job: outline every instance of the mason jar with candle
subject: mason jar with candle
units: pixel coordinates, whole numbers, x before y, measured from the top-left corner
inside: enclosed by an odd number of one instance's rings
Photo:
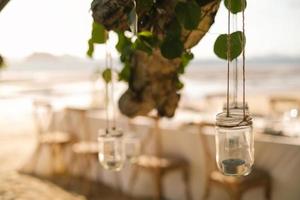
[[[239,113],[232,113],[228,116],[226,112],[223,112],[217,115],[216,132],[216,157],[217,165],[220,171],[225,175],[235,176],[239,176],[248,175],[251,171],[252,167],[254,163],[254,142],[252,126],[252,118],[248,115],[245,117]]]

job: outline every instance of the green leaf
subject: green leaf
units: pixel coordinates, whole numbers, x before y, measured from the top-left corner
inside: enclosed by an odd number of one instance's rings
[[[244,46],[242,43],[243,33],[240,31],[238,31],[231,34],[230,35],[230,59],[231,61],[236,58],[240,55],[244,47],[246,42],[246,38],[244,36]],[[214,51],[216,55],[222,59],[228,60],[227,59],[227,53],[228,47],[227,43],[228,35],[226,34],[221,34],[216,40],[214,46]]]
[[[103,25],[99,24],[95,22],[93,22],[92,33],[91,41],[94,43],[96,43],[101,44],[106,42],[107,38],[107,33]]]
[[[178,73],[180,74],[184,74],[185,70],[185,69],[189,63],[194,57],[194,55],[190,52],[184,52],[186,53],[182,54],[181,59],[181,63],[178,69]]]
[[[175,37],[168,35],[167,35],[161,45],[160,49],[163,56],[168,59],[173,59],[181,56],[184,49],[184,47],[183,43],[180,39],[179,37]]]
[[[94,44],[90,39],[88,42],[88,49],[86,53],[88,57],[92,58],[94,50]]]
[[[107,33],[105,29],[102,25],[95,22],[93,22],[92,29],[91,37],[88,42],[88,49],[86,53],[88,57],[93,57],[94,49],[94,45],[97,44],[101,44],[106,42],[107,38]]]
[[[137,30],[138,28],[136,23],[139,23],[137,22],[138,18],[136,8],[137,7],[133,7],[131,11],[128,14],[128,22],[131,32],[135,34],[139,31]]]
[[[132,44],[133,49],[140,50],[145,52],[149,55],[153,54],[152,53],[152,47],[148,44],[147,43],[142,41],[142,40],[138,38],[133,44],[133,46]]]
[[[111,69],[105,69],[102,74],[102,76],[105,82],[108,83],[110,82],[112,78],[112,74]]]
[[[184,86],[184,85],[178,78],[176,84],[176,89],[179,90],[181,90]]]
[[[3,68],[4,68],[5,64],[5,62],[2,56],[0,54],[0,69]]]
[[[146,31],[142,31],[144,32],[140,32],[138,35],[138,38],[143,41],[143,42],[148,43],[149,46],[154,47],[158,45],[159,43],[159,41],[156,35],[155,36],[152,32]]]
[[[121,53],[125,50],[123,49],[125,49],[132,45],[132,43],[129,37],[128,39],[124,34],[123,32],[119,32],[118,35],[118,43],[116,44],[116,48],[120,54]]]
[[[154,1],[152,0],[136,0],[137,7],[137,11],[140,12],[145,12],[149,11],[152,7],[154,3]]]
[[[201,10],[199,5],[194,1],[189,1],[187,2],[178,2],[175,8],[175,13],[177,18],[182,25],[183,25],[185,29],[190,30],[196,29],[198,25],[201,17]]]
[[[224,3],[226,8],[232,12],[230,13],[236,14],[244,10],[245,8],[246,10],[247,5],[247,1],[245,0],[225,0]]]
[[[119,74],[119,79],[120,81],[124,81],[128,82],[131,74],[131,70],[130,69],[131,67],[129,63],[126,63],[125,65]]]
[[[178,20],[176,19],[178,18],[173,18],[167,27],[167,35],[172,35],[174,37],[180,37],[181,35],[181,26]]]

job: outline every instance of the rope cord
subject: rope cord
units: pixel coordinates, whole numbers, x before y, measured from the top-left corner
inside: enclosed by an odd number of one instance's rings
[[[108,84],[105,80],[105,106],[106,122],[106,127],[105,134],[107,135],[109,132],[110,123],[109,122],[109,110],[108,112],[109,106],[109,96],[108,92],[109,92]],[[109,67],[109,60],[108,56],[109,52],[108,51],[108,46],[106,41],[105,46],[105,69],[108,69]]]
[[[238,78],[238,58],[236,58],[234,64],[234,68],[233,73],[234,81],[233,85],[234,89],[233,98],[233,102],[234,108],[238,108],[238,81],[239,83]],[[233,25],[234,23],[233,30],[235,31],[239,28],[237,28],[238,26],[238,20],[237,15],[233,15]]]
[[[114,97],[114,70],[112,58],[111,53],[109,53],[109,65],[111,72],[111,89],[110,96],[112,108],[112,129],[116,129],[116,113]]]
[[[243,49],[242,53],[243,61],[242,59],[243,65],[243,111],[244,121],[246,118],[246,105],[245,98],[246,94],[245,89],[245,66],[246,68],[245,63],[245,1],[242,1],[242,8],[243,6],[242,15],[242,33],[243,31],[242,40],[242,45]]]
[[[227,113],[227,117],[231,116],[230,115],[229,102],[229,93],[230,89],[229,86],[230,70],[230,65],[231,49],[230,42],[231,44],[230,38],[230,34],[231,32],[230,27],[231,21],[230,19],[231,15],[230,11],[231,5],[231,0],[229,0],[228,7],[229,5],[228,14],[228,25],[227,42],[227,110],[226,108]]]

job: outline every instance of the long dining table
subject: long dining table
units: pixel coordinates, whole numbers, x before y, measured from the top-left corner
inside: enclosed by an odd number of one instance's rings
[[[214,121],[215,116],[211,113],[203,113],[182,109],[178,109],[174,118],[170,119],[162,119],[160,123],[162,146],[162,151],[163,155],[174,155],[177,157],[183,158],[189,162],[191,175],[190,182],[190,187],[193,199],[201,199],[204,193],[205,181],[207,175],[205,166],[207,161],[199,134],[199,129],[195,124],[202,121]],[[299,171],[300,163],[300,138],[268,135],[256,132],[255,135],[255,166],[262,168],[270,173],[272,177],[272,200],[300,200],[300,175]],[[120,172],[113,172],[102,169],[99,163],[95,161],[91,170],[88,174],[91,179],[102,182],[114,188],[119,189],[134,196],[151,196],[154,191],[154,185],[148,173],[141,173],[132,191],[130,191],[128,181],[132,172],[132,167],[128,162]],[[132,120],[118,114],[117,119],[117,126],[124,130],[125,134],[133,131],[137,133],[141,138],[145,138],[153,126],[153,121],[148,118],[142,117],[138,117]],[[185,199],[184,187],[180,173],[173,173],[165,177],[163,184],[165,198],[175,200],[181,200]],[[93,110],[88,108],[88,106],[81,106],[81,109],[85,108],[89,110],[86,121],[89,128],[90,139],[96,142],[99,129],[104,129],[106,125],[105,111],[102,109]],[[264,199],[264,192],[262,188],[258,188],[248,191],[243,198],[245,200],[257,200]],[[229,196],[222,188],[214,187],[211,191],[210,199],[227,200]],[[206,135],[212,156],[214,154],[215,145],[214,142],[214,130],[210,130]],[[42,165],[39,168],[39,173],[45,171],[47,167],[47,162],[51,162],[51,158],[46,156],[44,152]],[[146,149],[146,153],[150,154],[154,152],[153,146],[154,144],[150,142]],[[57,130],[63,128],[64,124],[63,123],[55,123]],[[62,116],[63,109],[55,114]],[[87,169],[81,169],[85,175]],[[70,151],[65,156],[70,158]],[[79,131],[78,134],[87,134]],[[101,175],[97,174],[100,168]],[[71,165],[74,163],[70,162],[67,164]],[[256,124],[254,119],[254,125]]]
[[[255,134],[255,166],[263,169],[269,172],[272,177],[272,200],[300,200],[300,175],[299,171],[300,163],[300,138],[268,135],[257,132]],[[202,199],[204,191],[205,179],[207,175],[205,167],[206,158],[199,134],[199,130],[197,126],[191,124],[196,124],[201,121],[209,121],[214,120],[214,115],[179,109],[173,119],[162,119],[160,125],[163,150],[163,155],[173,155],[184,158],[190,163],[191,173],[190,185],[193,199]],[[131,166],[128,162],[121,172],[117,173],[103,170],[102,174],[101,181],[113,187],[120,188],[125,192],[139,196],[152,195],[154,190],[154,186],[148,174],[144,173],[140,174],[135,188],[129,192],[128,181],[131,174]],[[164,179],[164,193],[167,199],[181,200],[184,199],[184,189],[182,180],[179,173],[172,173]],[[142,138],[148,134],[153,125],[152,121],[143,117],[138,117],[130,122],[135,126],[134,131],[130,125],[125,117],[119,116],[117,119],[119,125],[125,132],[136,131]],[[88,118],[89,126],[95,141],[97,138],[97,131],[105,127],[105,112],[100,110],[89,112]],[[264,199],[264,192],[262,188],[253,189],[246,193],[243,199],[255,199],[257,200]],[[210,199],[229,199],[228,194],[220,188],[212,188]],[[210,148],[212,154],[214,154],[215,145],[214,141],[214,130],[210,130],[206,135]],[[150,154],[154,152],[153,147],[150,142],[149,147],[145,150]]]

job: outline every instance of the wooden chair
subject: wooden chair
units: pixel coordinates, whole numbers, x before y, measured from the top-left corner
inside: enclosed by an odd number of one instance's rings
[[[284,113],[285,112],[292,110],[290,109],[295,109],[300,110],[300,99],[295,97],[274,96],[273,96],[271,96],[269,100],[270,106],[271,111],[275,118],[276,116],[281,118]]]
[[[71,144],[72,140],[69,134],[65,132],[57,131],[50,130],[51,124],[54,120],[54,114],[52,106],[48,101],[34,101],[33,104],[34,115],[34,119],[37,131],[37,146],[29,164],[31,166],[23,170],[30,173],[35,173],[35,169],[37,164],[43,147],[49,147],[52,159],[51,163],[52,171],[50,175],[58,174],[62,174],[66,172],[66,167],[63,156],[64,151],[67,145]]]
[[[162,157],[162,148],[160,131],[159,126],[159,118],[154,118],[154,127],[147,136],[142,143],[142,153],[145,147],[151,138],[154,137],[155,141],[155,145],[156,155],[150,155],[142,154],[133,165],[133,170],[131,176],[129,180],[129,185],[130,191],[133,191],[134,186],[137,178],[140,171],[144,171],[151,174],[153,179],[153,183],[155,184],[155,190],[154,199],[159,200],[163,198],[163,178],[168,174],[175,171],[181,171],[183,178],[185,189],[186,199],[190,200],[191,198],[189,183],[190,174],[189,170],[190,168],[189,164],[186,160],[177,158],[166,157]]]
[[[271,187],[272,183],[270,174],[263,170],[258,168],[254,168],[251,173],[247,176],[239,177],[226,176],[221,173],[217,169],[215,162],[210,153],[208,142],[206,138],[207,136],[204,134],[205,128],[214,128],[216,124],[210,123],[203,123],[205,122],[199,124],[199,133],[204,152],[205,156],[206,170],[206,184],[203,199],[208,199],[210,192],[211,187],[215,185],[219,186],[225,189],[229,193],[231,200],[238,200],[242,199],[243,194],[250,189],[258,187],[265,187],[265,198],[269,200],[271,199],[271,192],[272,194]]]
[[[223,108],[224,101],[226,98],[226,93],[222,92],[215,92],[217,93],[212,93],[205,96],[204,99],[205,106],[204,110],[207,112],[221,112]]]
[[[91,138],[91,131],[90,131],[87,119],[87,114],[92,108],[87,108],[77,107],[66,107],[65,112],[67,123],[67,127],[70,133],[76,138],[76,142],[72,146],[72,160],[73,162],[70,170],[73,174],[75,170],[78,165],[82,165],[80,171],[82,170],[89,171],[93,165],[93,163],[98,162],[98,145],[96,139]],[[86,178],[87,174],[85,173],[79,175],[83,178]]]

